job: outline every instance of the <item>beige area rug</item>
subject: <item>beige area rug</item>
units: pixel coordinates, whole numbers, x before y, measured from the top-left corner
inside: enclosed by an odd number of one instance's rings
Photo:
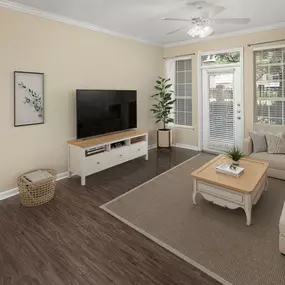
[[[192,180],[189,174],[214,157],[208,154],[201,154],[102,206],[104,210],[140,232],[154,241],[224,284],[245,285],[277,285],[285,284],[285,257],[278,252],[278,223],[285,197],[285,182],[274,179],[269,179],[269,192],[264,192],[252,213],[252,224],[249,228],[245,224],[245,215],[243,209],[231,210],[220,207],[208,202],[198,195],[196,208],[192,204]]]

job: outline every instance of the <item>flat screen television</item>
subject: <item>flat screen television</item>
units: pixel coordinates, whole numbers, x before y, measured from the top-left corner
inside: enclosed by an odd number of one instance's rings
[[[100,135],[112,132],[120,131],[137,127],[137,92],[130,90],[76,90],[76,97],[77,121],[77,139]]]

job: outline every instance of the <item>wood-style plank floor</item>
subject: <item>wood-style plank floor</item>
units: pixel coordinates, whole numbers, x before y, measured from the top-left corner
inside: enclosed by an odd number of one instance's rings
[[[65,179],[58,182],[56,196],[50,203],[38,207],[28,208],[19,205],[19,197],[17,196],[0,202],[0,284],[35,285],[107,285],[111,284],[122,285],[136,284],[175,285],[181,284],[194,285],[204,285],[217,284],[219,283],[189,264],[185,262],[134,230],[111,216],[99,208],[99,206],[193,156],[197,153],[189,150],[173,148],[172,152],[164,150],[158,152],[154,149],[149,152],[149,161],[138,159],[93,175],[87,178],[87,183],[86,187],[81,187],[79,177],[75,176],[70,179]]]

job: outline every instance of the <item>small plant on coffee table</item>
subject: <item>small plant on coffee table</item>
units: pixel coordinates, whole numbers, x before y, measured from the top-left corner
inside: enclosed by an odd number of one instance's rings
[[[245,156],[240,148],[239,148],[235,146],[236,147],[231,148],[227,153],[227,156],[233,160],[233,164],[234,166],[238,166],[239,164],[239,160]]]

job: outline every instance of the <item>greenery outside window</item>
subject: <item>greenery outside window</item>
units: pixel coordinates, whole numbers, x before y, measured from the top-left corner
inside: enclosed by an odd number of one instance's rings
[[[285,46],[284,48],[264,49],[254,51],[254,77],[255,81],[254,88],[254,121],[261,124],[280,125],[285,125],[285,90],[284,86],[285,76]]]
[[[202,66],[222,64],[228,64],[239,63],[240,61],[240,52],[227,52],[225,53],[220,53],[207,55],[203,55],[201,58]]]

